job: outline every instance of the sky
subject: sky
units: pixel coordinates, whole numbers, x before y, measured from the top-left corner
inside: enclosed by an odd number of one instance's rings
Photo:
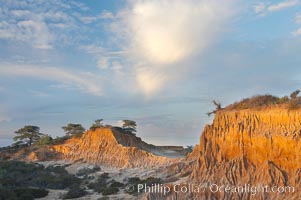
[[[77,1],[73,0],[0,0],[0,146],[10,145],[14,136],[14,132],[25,125],[35,125],[41,127],[41,132],[56,136],[64,135],[61,127],[69,123],[79,123],[88,129],[95,119],[103,118],[105,124],[119,125],[121,119],[134,119],[138,125],[137,135],[147,142],[159,145],[193,145],[199,143],[199,137],[204,126],[213,120],[205,114],[213,109],[212,100],[216,100],[226,105],[246,97],[261,94],[287,95],[300,88],[301,44],[301,1],[297,0],[264,1],[218,0],[114,0],[107,1],[91,0]]]

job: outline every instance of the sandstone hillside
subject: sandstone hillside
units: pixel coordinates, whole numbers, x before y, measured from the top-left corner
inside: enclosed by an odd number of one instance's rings
[[[236,109],[221,110],[215,113],[213,124],[205,126],[200,138],[200,143],[195,148],[193,152],[188,156],[188,160],[195,160],[193,165],[191,174],[188,179],[183,184],[192,184],[202,186],[200,192],[172,193],[168,196],[148,194],[147,199],[159,198],[164,199],[216,199],[233,200],[240,199],[245,200],[254,199],[289,199],[293,200],[301,198],[301,109],[291,110],[284,107],[276,106],[272,107],[235,110]],[[232,188],[236,186],[264,187],[268,186],[269,190],[259,190],[255,193],[247,192],[212,192],[208,187],[213,184],[220,186],[229,186]],[[280,187],[280,191],[286,187],[286,192],[274,192],[270,192],[273,186]],[[294,192],[290,192],[288,186],[294,186]]]
[[[260,192],[255,195],[248,193],[237,194],[233,193],[208,193],[207,196],[226,199],[270,199],[274,198],[279,199],[300,199],[301,189],[301,110],[289,110],[285,108],[276,107],[258,110],[254,110],[224,111],[217,112],[212,125],[207,125],[204,130],[200,138],[200,145],[195,150],[198,155],[198,160],[191,176],[191,180],[196,183],[216,183],[222,185],[240,185],[249,184],[253,186],[259,185],[278,186],[295,186],[296,193],[271,193],[269,194]]]
[[[93,163],[110,166],[111,167],[124,167],[128,168],[135,167],[143,167],[150,168],[156,166],[165,165],[178,160],[177,158],[171,158],[175,155],[180,156],[184,156],[186,152],[183,147],[173,146],[156,146],[145,143],[139,138],[133,135],[123,133],[121,129],[108,127],[110,128],[100,128],[93,131],[87,131],[80,137],[74,137],[67,140],[62,144],[46,146],[39,148],[25,148],[12,155],[8,155],[13,159],[32,161],[63,160]],[[165,156],[158,155],[158,152],[162,152]],[[166,155],[163,153],[167,152]]]

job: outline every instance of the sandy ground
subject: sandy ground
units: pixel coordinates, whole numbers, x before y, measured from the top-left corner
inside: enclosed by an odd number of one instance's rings
[[[170,158],[183,158],[186,156],[184,155],[178,154],[180,153],[172,150],[157,150],[159,151],[153,150],[152,153],[156,155],[165,157]]]
[[[51,166],[65,166],[65,169],[71,174],[76,174],[80,169],[87,168],[92,168],[96,166],[100,167],[102,170],[89,174],[90,175],[96,177],[104,173],[108,173],[110,178],[122,183],[126,183],[128,178],[133,177],[138,177],[141,179],[145,179],[149,177],[164,178],[165,174],[164,175],[164,170],[165,166],[161,166],[151,169],[134,168],[130,169],[116,168],[112,168],[104,166],[99,165],[95,165],[87,163],[73,163],[66,161],[48,161],[44,162],[38,162],[46,167]],[[77,199],[82,200],[97,200],[114,199],[118,200],[123,199],[127,200],[128,199],[141,199],[142,197],[133,196],[127,193],[122,189],[116,194],[105,197],[101,194],[94,192],[91,190],[87,191],[90,193],[85,196]],[[62,199],[62,197],[68,190],[49,190],[49,195],[39,200],[57,200]]]

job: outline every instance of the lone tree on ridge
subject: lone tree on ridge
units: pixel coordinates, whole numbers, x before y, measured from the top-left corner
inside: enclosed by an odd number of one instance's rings
[[[18,143],[24,144],[28,144],[30,146],[34,143],[38,141],[41,137],[44,134],[40,133],[40,127],[31,125],[25,125],[24,127],[19,129],[20,130],[15,131],[15,135],[16,134],[18,135],[13,138]]]
[[[136,131],[137,133],[136,129],[137,125],[135,121],[129,120],[124,120],[122,121],[123,123],[122,128],[125,133],[130,133],[128,134],[136,135]]]

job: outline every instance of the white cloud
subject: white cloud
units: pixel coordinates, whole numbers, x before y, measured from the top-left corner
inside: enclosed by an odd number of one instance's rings
[[[107,69],[109,67],[109,63],[108,59],[104,57],[100,57],[99,59],[98,57],[97,63],[97,67],[100,69]]]
[[[103,93],[100,83],[100,78],[90,73],[70,71],[54,67],[42,67],[31,65],[11,65],[2,63],[0,66],[0,76],[10,76],[27,77],[31,77],[37,79],[47,80],[56,82],[79,90],[83,92],[98,96],[102,95]]]
[[[8,39],[21,41],[25,42],[30,40],[33,46],[33,47],[43,49],[48,49],[52,47],[51,44],[53,37],[50,33],[45,23],[41,21],[25,20],[24,21],[20,21],[15,24],[10,24],[4,21],[5,22],[0,22],[0,39]]]
[[[168,80],[168,78],[166,74],[150,70],[144,69],[142,69],[137,72],[137,82],[140,88],[143,92],[146,98],[150,98],[154,93],[156,93],[159,88],[162,88],[163,84]]]
[[[228,18],[231,13],[231,11],[227,9],[227,6],[221,6],[217,1],[197,1],[193,0],[183,1],[181,0],[153,1],[147,0],[149,1],[136,1],[132,8],[131,12],[127,17],[127,24],[130,34],[129,38],[133,49],[137,55],[151,63],[158,64],[171,64],[177,62],[203,50],[208,45],[212,42],[214,36],[218,33],[220,25]]]
[[[297,36],[301,35],[301,28],[300,28],[295,31],[291,33],[295,36]]]
[[[123,71],[123,67],[120,62],[116,61],[113,61],[111,67],[113,71],[116,75],[120,75],[118,76],[124,75]]]
[[[122,74],[122,68],[123,68],[120,62],[121,59],[124,54],[124,52],[120,51],[110,51],[107,49],[99,46],[93,45],[83,45],[78,48],[94,56],[96,60],[96,64],[99,69],[102,70],[112,70],[114,73],[119,75]]]
[[[295,22],[299,24],[301,23],[301,13],[297,13],[299,14],[296,14],[295,18]]]
[[[255,13],[260,15],[264,15],[270,12],[274,12],[283,10],[284,9],[296,6],[299,4],[299,0],[287,0],[276,4],[272,4],[263,2],[260,2],[253,6],[253,9]]]
[[[18,37],[22,40],[33,41],[33,47],[41,49],[48,49],[52,48],[51,42],[52,44],[53,37],[50,33],[47,26],[44,22],[40,21],[27,20],[25,21],[21,21],[17,23],[18,30],[21,34],[23,34]]]
[[[72,41],[73,44],[76,40],[81,41],[83,38],[83,34],[88,28],[81,21],[82,18],[86,20],[93,20],[94,16],[85,16],[85,12],[88,8],[84,4],[71,1],[58,0],[54,1],[48,1],[38,0],[32,1],[28,0],[20,1],[12,0],[8,1],[4,0],[0,0],[1,7],[0,12],[0,39],[23,43],[34,48],[43,49],[48,49],[52,48],[56,45],[68,44],[68,41]],[[71,33],[74,33],[71,38],[70,35]]]
[[[32,3],[25,1],[22,3],[18,3],[14,1],[2,1],[2,9],[0,9],[0,16],[1,20],[0,25],[0,39],[6,39],[8,40],[26,43],[30,45],[35,48],[42,49],[49,49],[53,47],[53,43],[55,39],[55,35],[50,29],[48,25],[48,21],[60,21],[68,17],[61,11],[53,11],[57,9],[51,6],[54,5],[45,5],[46,8],[38,7],[37,8],[38,2]]]
[[[99,15],[87,16],[79,16],[79,18],[83,23],[88,24],[99,21],[100,20],[111,20],[115,18],[112,12],[104,10],[105,11],[102,11]]]
[[[261,2],[253,6],[253,8],[256,14],[262,13],[265,9],[266,7],[265,3]]]
[[[203,52],[222,35],[228,27],[228,23],[236,13],[239,6],[236,1],[227,0],[221,4],[220,1],[214,0],[209,1],[205,0],[135,0],[130,2],[129,8],[121,11],[117,14],[118,18],[112,23],[112,28],[116,35],[121,37],[124,51],[128,52],[127,57],[133,64],[132,72],[136,78],[136,82],[143,93],[147,96],[154,94],[159,91],[166,83],[166,82],[175,78],[170,76],[181,76],[181,74],[174,73],[169,74],[170,69],[176,71],[177,66],[181,64],[180,68],[186,68],[190,66],[185,62],[193,56]]]
[[[114,16],[112,12],[106,10],[102,11],[102,12],[99,17],[101,18],[99,19],[114,19]]]
[[[267,10],[272,12],[275,11],[283,10],[283,9],[295,6],[299,4],[299,1],[297,0],[286,0],[288,1],[284,1],[277,4],[270,5],[267,9]]]

